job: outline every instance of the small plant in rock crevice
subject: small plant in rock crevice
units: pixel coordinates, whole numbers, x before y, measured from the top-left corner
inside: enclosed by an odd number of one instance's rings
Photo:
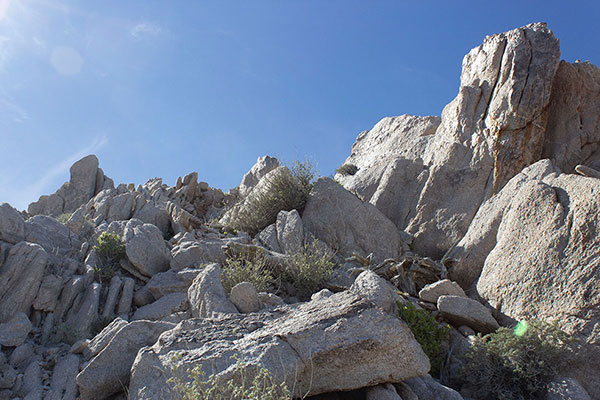
[[[463,371],[464,387],[471,391],[471,396],[476,399],[507,400],[545,399],[548,384],[578,358],[577,342],[559,328],[557,324],[551,324],[536,320],[526,321],[520,322],[515,329],[499,328],[496,332],[483,336],[479,335],[470,350],[466,355],[467,363]]]
[[[316,174],[310,161],[300,162],[296,161],[289,169],[291,173],[283,173],[271,175],[264,177],[266,183],[265,188],[261,193],[252,192],[247,198],[245,207],[232,219],[231,224],[234,228],[247,232],[253,236],[275,221],[280,211],[289,211],[295,209],[301,213],[308,199]]]
[[[431,373],[435,376],[439,375],[440,370],[443,359],[441,352],[441,342],[448,338],[450,328],[447,326],[440,326],[433,316],[428,311],[419,309],[411,303],[405,303],[397,302],[398,312],[398,316],[407,323],[416,339],[429,359],[431,364]]]
[[[236,256],[228,257],[223,265],[221,273],[221,281],[226,293],[229,293],[234,286],[242,282],[251,282],[258,292],[267,291],[274,278],[272,273],[268,267],[265,258],[260,255],[251,256],[237,255]]]
[[[97,239],[97,244],[93,246],[93,248],[98,256],[100,264],[94,268],[96,279],[101,283],[105,282],[111,279],[118,270],[120,260],[125,257],[125,247],[119,235],[107,232],[103,232]]]
[[[171,368],[170,375],[168,382],[177,399],[184,400],[291,400],[291,394],[284,382],[278,382],[266,368],[260,368],[238,360],[233,367],[231,378],[224,381],[215,374],[206,377],[201,365],[190,368],[183,368],[176,365]],[[181,357],[175,356],[172,361],[176,363]]]
[[[341,174],[339,175],[347,176],[351,176],[355,175],[358,171],[358,167],[356,165],[348,163],[346,163],[337,168],[335,172]]]
[[[330,277],[333,272],[334,264],[332,260],[334,256],[334,252],[325,246],[319,246],[319,242],[315,240],[304,245],[294,253],[290,255],[285,264],[282,278],[291,283],[298,292],[301,298],[307,298],[321,288],[325,281]]]

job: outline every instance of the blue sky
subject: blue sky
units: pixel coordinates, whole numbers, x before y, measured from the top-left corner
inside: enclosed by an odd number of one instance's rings
[[[404,114],[437,115],[457,93],[462,58],[470,49],[480,44],[485,36],[538,21],[545,21],[561,41],[562,58],[572,62],[578,58],[600,65],[600,2],[530,1],[353,1],[349,0],[257,1],[124,1],[0,0],[0,199],[22,209],[41,195],[54,192],[67,179],[70,164],[90,152],[98,155],[102,169],[118,183],[141,183],[157,175],[172,185],[178,176],[197,170],[199,179],[226,190],[237,185],[259,155],[270,154],[285,162],[310,157],[322,175],[330,175],[348,155],[355,137],[384,117]]]

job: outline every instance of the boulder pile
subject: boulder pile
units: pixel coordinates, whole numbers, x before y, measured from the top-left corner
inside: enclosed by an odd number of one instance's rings
[[[260,201],[289,186],[273,186],[276,179],[293,186],[299,177],[273,157],[260,157],[236,188],[226,193],[200,181],[194,171],[170,186],[157,177],[142,185],[116,184],[103,172],[93,154],[71,166],[69,183],[21,211],[0,202],[0,398],[29,400],[180,399],[187,390],[198,398],[217,398],[213,390],[230,395],[251,382],[264,382],[282,398],[408,400],[479,398],[461,375],[467,354],[483,336],[533,318],[553,323],[580,345],[579,361],[558,373],[544,390],[547,399],[600,399],[600,69],[588,63],[560,61],[559,41],[542,22],[487,37],[464,57],[459,93],[438,117],[403,116],[386,118],[358,136],[350,155],[332,178],[318,178],[297,208],[268,210],[256,232],[240,230],[239,218],[253,213]],[[426,314],[447,335],[441,344],[439,366],[409,318],[400,318],[400,311]]]

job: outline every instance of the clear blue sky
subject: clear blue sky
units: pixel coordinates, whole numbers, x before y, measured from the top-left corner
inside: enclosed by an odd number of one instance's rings
[[[383,117],[404,114],[437,115],[457,93],[462,58],[470,49],[480,44],[486,35],[544,20],[560,39],[563,60],[583,59],[600,65],[600,2],[552,1],[351,1],[347,0],[257,1],[126,1],[0,0],[0,199],[23,209],[42,194],[52,193],[67,179],[70,163],[91,152],[98,155],[102,169],[118,183],[142,183],[156,175],[173,185],[177,176],[198,170],[199,179],[226,190],[237,185],[259,155],[269,154],[288,162],[308,156],[317,162],[320,174],[329,176],[347,156],[358,133],[371,127]]]

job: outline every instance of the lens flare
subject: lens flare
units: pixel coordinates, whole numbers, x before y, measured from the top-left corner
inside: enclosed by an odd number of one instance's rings
[[[514,329],[514,334],[519,337],[523,336],[526,332],[528,328],[528,326],[527,321],[520,321],[516,326]]]

